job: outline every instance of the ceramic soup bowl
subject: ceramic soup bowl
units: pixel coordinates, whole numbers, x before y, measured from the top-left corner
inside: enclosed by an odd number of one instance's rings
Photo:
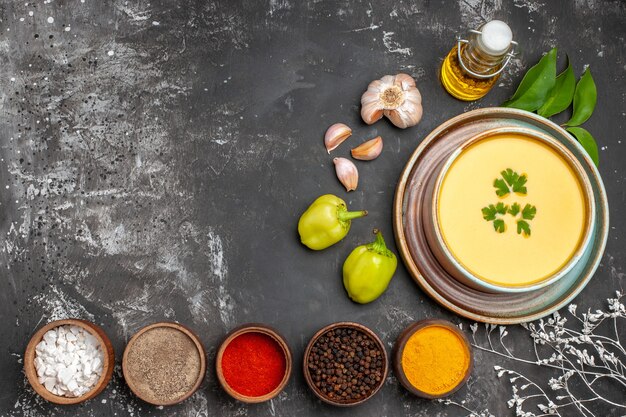
[[[521,127],[502,127],[485,131],[470,137],[435,169],[426,185],[426,197],[422,210],[426,239],[432,252],[447,272],[460,282],[479,291],[494,293],[518,293],[536,290],[552,284],[570,272],[582,258],[592,239],[596,206],[590,181],[579,161],[559,140],[547,134]]]

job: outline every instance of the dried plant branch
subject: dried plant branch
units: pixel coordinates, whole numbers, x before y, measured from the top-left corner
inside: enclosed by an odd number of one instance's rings
[[[607,299],[608,309],[577,314],[577,305],[571,304],[567,309],[573,320],[569,320],[558,312],[549,318],[521,325],[527,330],[532,341],[534,358],[516,356],[513,348],[507,344],[508,327],[485,324],[483,332],[476,322],[470,326],[472,334],[472,346],[476,349],[498,356],[509,361],[553,369],[557,374],[542,385],[517,371],[500,366],[493,366],[499,379],[507,376],[512,390],[512,396],[507,403],[510,408],[514,408],[516,417],[570,416],[575,408],[582,417],[598,417],[591,411],[590,404],[602,403],[615,410],[626,410],[626,405],[612,401],[601,388],[623,390],[626,397],[626,350],[620,339],[620,326],[626,325],[626,308],[622,302],[623,294],[617,290],[616,297]],[[488,409],[478,413],[468,408],[464,401],[458,402],[448,399],[440,402],[462,408],[470,413],[469,417],[491,417]],[[611,335],[600,335],[595,331],[608,326]],[[605,381],[607,384],[598,385],[598,381]],[[575,381],[576,390],[570,389]]]

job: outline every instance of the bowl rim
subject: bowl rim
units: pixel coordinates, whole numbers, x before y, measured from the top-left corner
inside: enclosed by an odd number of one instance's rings
[[[323,402],[334,406],[343,407],[351,407],[359,405],[374,397],[385,384],[389,369],[388,357],[385,345],[375,332],[366,326],[359,323],[348,321],[342,321],[329,324],[318,330],[311,338],[308,343],[303,356],[303,373],[307,384],[313,393]],[[308,368],[308,358],[315,343],[324,333],[338,328],[349,328],[356,329],[364,333],[378,344],[383,356],[383,373],[380,384],[366,397],[356,401],[344,403],[330,399],[325,396],[315,387]]]
[[[83,319],[70,318],[51,321],[43,326],[33,334],[27,345],[24,355],[24,371],[29,382],[36,393],[46,400],[53,403],[61,405],[67,405],[78,404],[93,398],[100,394],[106,387],[111,379],[115,363],[115,358],[114,349],[110,340],[102,328],[94,323]],[[64,325],[76,326],[80,327],[87,331],[98,340],[103,351],[103,361],[102,372],[96,384],[87,392],[81,396],[77,397],[67,397],[56,395],[46,389],[44,385],[39,383],[34,361],[36,354],[35,350],[36,346],[43,340],[43,336],[50,330]]]
[[[593,237],[594,231],[594,220],[596,216],[596,207],[593,195],[593,190],[582,165],[570,150],[550,135],[524,127],[507,127],[489,129],[470,137],[447,158],[441,169],[437,174],[431,204],[431,214],[434,228],[434,232],[439,248],[462,276],[477,286],[490,291],[501,293],[514,293],[534,291],[553,284],[572,270],[583,255]],[[567,163],[574,172],[583,191],[584,203],[586,212],[583,228],[583,236],[574,252],[563,266],[555,273],[543,279],[527,285],[505,286],[483,279],[466,268],[461,261],[452,252],[445,241],[439,220],[439,197],[442,185],[451,167],[463,152],[473,145],[494,136],[508,133],[513,133],[533,138],[550,147]]]
[[[154,323],[143,327],[134,334],[128,342],[124,350],[122,361],[122,371],[125,382],[136,397],[147,403],[158,406],[167,406],[177,404],[183,402],[195,393],[205,378],[206,370],[206,356],[204,347],[198,336],[188,327],[179,323],[163,321]],[[139,393],[133,379],[129,378],[128,363],[128,355],[130,350],[140,335],[156,328],[173,328],[183,333],[192,340],[197,349],[200,359],[200,367],[197,380],[191,389],[184,395],[178,399],[171,401],[164,402],[154,401],[146,398]]]
[[[261,403],[270,400],[282,392],[289,381],[292,370],[292,354],[286,339],[275,329],[267,325],[260,323],[247,323],[236,327],[227,334],[219,347],[215,360],[215,368],[218,381],[220,385],[228,395],[237,400],[248,404]],[[224,376],[221,364],[226,347],[236,338],[241,335],[247,333],[260,333],[271,337],[282,349],[285,359],[285,372],[282,380],[271,392],[257,397],[248,396],[240,393],[233,389],[227,382]]]
[[[412,394],[422,398],[431,399],[437,399],[446,397],[453,394],[461,388],[468,380],[472,372],[474,364],[474,356],[472,347],[465,333],[451,322],[446,320],[434,318],[423,319],[413,323],[406,327],[397,338],[392,352],[394,373],[402,386]],[[428,327],[433,327],[438,326],[447,328],[458,336],[468,351],[469,357],[469,362],[468,367],[462,379],[450,390],[444,393],[436,395],[430,394],[420,390],[412,385],[408,379],[402,367],[402,357],[406,344],[412,335],[418,331]]]

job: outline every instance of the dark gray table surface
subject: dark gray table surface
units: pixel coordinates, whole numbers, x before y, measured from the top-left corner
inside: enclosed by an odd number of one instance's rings
[[[576,301],[580,308],[601,308],[624,283],[625,199],[626,3],[619,1],[578,0],[574,1],[319,1],[273,0],[269,2],[201,1],[50,0],[33,2],[6,0],[0,2],[0,236],[0,315],[2,319],[0,416],[287,416],[350,415],[371,416],[465,416],[468,411],[415,398],[401,388],[392,374],[377,397],[355,410],[334,409],[317,401],[307,388],[300,371],[301,356],[308,339],[321,326],[340,320],[358,321],[373,328],[390,348],[401,330],[416,319],[439,316],[467,326],[472,323],[451,314],[427,298],[401,264],[387,292],[376,302],[363,306],[352,303],[344,293],[339,270],[352,247],[370,240],[372,226],[380,227],[394,251],[391,211],[396,181],[410,154],[428,132],[450,117],[474,108],[497,105],[512,94],[525,69],[555,44],[569,55],[578,75],[590,64],[598,87],[598,108],[586,126],[600,143],[601,171],[608,193],[612,219],[607,249],[597,274]],[[212,366],[200,390],[182,405],[161,409],[137,401],[125,385],[118,368],[105,393],[80,407],[57,407],[43,402],[32,392],[22,373],[22,353],[31,334],[46,321],[79,316],[101,324],[115,344],[118,365],[126,341],[140,327],[159,320],[179,321],[193,328],[205,343],[210,365],[221,338],[236,325],[252,321],[270,324],[285,335],[294,352],[294,374],[284,393],[269,403],[249,407],[232,400],[218,387]],[[488,97],[475,103],[458,102],[446,94],[437,79],[438,67],[459,34],[493,17],[508,21],[523,51]],[[423,96],[424,116],[419,126],[400,131],[384,121],[368,127],[359,119],[360,97],[370,80],[401,71],[413,75]],[[316,254],[300,245],[296,232],[297,219],[314,197],[332,192],[346,199],[351,207],[369,209],[368,219],[354,222],[349,237],[332,248]],[[327,126],[344,121],[355,129],[351,144],[381,134],[386,148],[377,161],[359,164],[361,179],[358,190],[347,194],[335,178],[333,164],[321,141]],[[494,364],[516,365],[478,351],[471,381],[453,397],[477,410],[487,408],[497,416],[514,415],[505,402],[511,397],[510,386],[494,374]],[[519,325],[508,328],[517,354],[525,355],[532,346],[528,335]],[[626,411],[592,404],[597,416],[621,415]],[[332,155],[347,156],[350,145],[345,145]],[[527,367],[527,374],[541,376],[536,367]]]

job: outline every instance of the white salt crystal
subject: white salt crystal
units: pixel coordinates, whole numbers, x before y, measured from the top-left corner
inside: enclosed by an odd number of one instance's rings
[[[62,382],[62,384],[66,384],[70,381],[72,377],[72,373],[68,368],[64,367],[60,367],[58,370],[57,377],[60,382]]]
[[[88,392],[99,379],[102,371],[103,352],[98,339],[80,326],[59,326],[45,334],[42,341],[36,346],[35,367],[37,371],[39,381],[47,390],[56,395],[72,397],[79,397]]]
[[[51,330],[44,334],[43,339],[46,343],[53,344],[56,342],[57,338],[57,334],[55,331]]]
[[[88,346],[99,346],[99,342],[98,341],[95,337],[90,334],[86,334],[85,337],[85,344]]]
[[[68,390],[73,392],[78,391],[79,385],[78,387],[78,383],[74,380],[72,378],[67,385]]]
[[[44,386],[47,390],[52,392],[53,389],[56,381],[55,378],[46,378],[43,383]]]
[[[101,370],[102,364],[101,359],[99,358],[95,358],[92,363],[92,366],[93,370],[97,372]]]

